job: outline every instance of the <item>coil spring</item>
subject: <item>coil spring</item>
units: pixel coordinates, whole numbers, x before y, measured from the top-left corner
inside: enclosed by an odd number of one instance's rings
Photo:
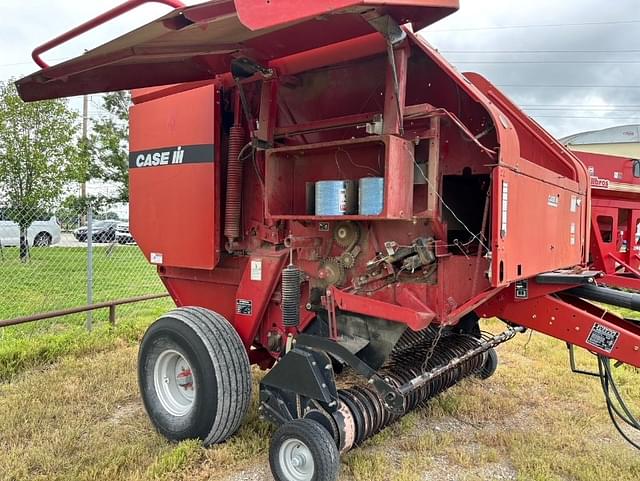
[[[224,233],[230,243],[235,239],[240,238],[240,220],[242,193],[242,180],[243,168],[242,161],[239,157],[244,141],[244,129],[239,125],[234,125],[230,128],[227,167],[226,204]]]
[[[287,327],[293,327],[298,326],[300,321],[299,314],[301,293],[300,290],[300,284],[301,272],[297,266],[290,264],[282,272],[282,307],[283,325]]]
[[[403,414],[394,414],[385,408],[382,400],[375,390],[366,386],[355,386],[338,391],[339,398],[349,409],[353,415],[355,427],[354,445],[358,445],[394,422],[407,413],[456,384],[461,380],[479,371],[486,362],[486,353],[482,353],[446,372],[429,383],[408,395],[405,399]],[[424,344],[411,349],[405,350],[399,355],[392,358],[388,366],[382,370],[381,376],[388,379],[398,387],[421,373],[426,349]],[[465,335],[450,335],[441,339],[427,365],[428,370],[445,364],[479,346],[478,340]]]

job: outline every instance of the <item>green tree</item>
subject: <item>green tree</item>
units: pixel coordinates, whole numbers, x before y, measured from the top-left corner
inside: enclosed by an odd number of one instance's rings
[[[66,183],[77,176],[79,159],[77,141],[77,115],[64,100],[50,100],[32,103],[24,103],[19,97],[13,82],[0,82],[0,204],[4,205],[8,216],[20,226],[21,245],[20,256],[24,262],[28,259],[27,229],[39,211],[48,210],[63,193]]]
[[[103,95],[103,107],[107,115],[93,122],[92,131],[88,143],[91,159],[88,171],[90,178],[96,178],[115,183],[117,187],[117,195],[110,199],[111,202],[128,202],[128,142],[129,132],[128,121],[131,102],[130,94],[124,90]]]

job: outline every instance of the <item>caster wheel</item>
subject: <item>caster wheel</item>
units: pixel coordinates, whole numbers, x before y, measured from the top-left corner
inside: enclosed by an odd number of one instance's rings
[[[490,378],[495,372],[497,368],[498,364],[498,356],[496,350],[492,348],[487,351],[487,359],[484,365],[478,373],[478,377],[483,380]]]
[[[269,460],[272,473],[276,481],[337,481],[340,462],[336,443],[327,430],[317,422],[310,419],[297,419],[280,427],[272,437],[269,454]]]

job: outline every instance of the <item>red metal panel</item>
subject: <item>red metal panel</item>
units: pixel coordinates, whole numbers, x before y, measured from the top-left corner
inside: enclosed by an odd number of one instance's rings
[[[337,307],[343,310],[382,318],[393,321],[405,323],[412,329],[417,331],[428,326],[435,317],[435,313],[428,310],[424,305],[424,310],[418,311],[414,309],[376,300],[371,298],[346,293],[332,287],[331,291],[336,303]],[[412,300],[416,301],[415,296],[411,296]]]
[[[432,23],[455,11],[459,8],[459,0],[327,0],[319,1],[279,0],[268,1],[260,0],[235,0],[238,15],[243,24],[253,30],[265,29],[284,24],[327,14],[330,12],[348,9],[354,10],[359,7],[363,11],[382,6],[386,7],[386,12],[396,17],[401,24],[412,20],[420,28],[427,23]]]
[[[218,117],[219,95],[215,87],[210,85],[132,106],[130,117],[130,165],[134,166],[130,171],[130,218],[131,230],[143,252],[151,261],[165,266],[188,267],[211,270],[217,263],[220,255],[219,238],[219,183],[220,169],[216,168],[219,162]],[[150,150],[172,152],[183,150],[185,156],[184,163],[163,165],[138,166],[139,155],[143,156],[142,165]],[[197,163],[187,163],[188,149],[195,146],[212,152],[210,158],[200,158]]]
[[[609,275],[606,275],[599,279],[599,283],[606,286],[615,287],[633,290],[640,291],[640,277],[631,277],[627,275],[620,275],[613,274]]]
[[[494,170],[492,178],[494,196],[493,214],[494,224],[494,243],[492,281],[493,285],[505,285],[518,279],[531,277],[537,274],[561,268],[571,267],[582,263],[587,241],[584,220],[584,212],[587,207],[585,196],[538,179],[532,178],[504,167],[499,167]]]
[[[251,255],[245,267],[241,282],[235,295],[237,305],[233,318],[233,324],[246,346],[250,346],[253,343],[275,289],[281,278],[281,273],[288,256],[288,251],[284,250],[274,252],[257,250]],[[250,305],[250,309],[243,312],[241,307]]]
[[[590,153],[586,152],[574,151],[574,153],[586,166],[591,177],[591,184],[594,197],[603,197],[607,196],[606,191],[610,191],[612,196],[622,197],[624,193],[629,193],[634,199],[640,199],[640,177],[635,177],[633,173],[634,159],[627,157]]]

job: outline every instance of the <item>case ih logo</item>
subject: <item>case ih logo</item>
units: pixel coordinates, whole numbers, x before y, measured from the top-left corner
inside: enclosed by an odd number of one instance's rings
[[[593,176],[591,178],[591,187],[604,189],[608,189],[609,187],[609,180],[607,179],[603,179]]]
[[[201,144],[195,145],[169,147],[158,149],[130,152],[129,155],[129,168],[136,168],[195,163],[206,163],[214,161],[214,144]]]

